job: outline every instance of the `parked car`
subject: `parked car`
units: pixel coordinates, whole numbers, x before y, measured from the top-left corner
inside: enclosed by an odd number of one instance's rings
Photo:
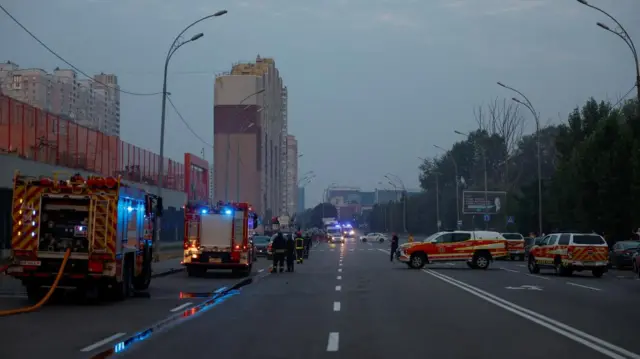
[[[617,269],[622,269],[630,267],[633,267],[633,255],[640,250],[640,241],[620,241],[614,244],[611,248],[609,252],[609,259],[612,267],[614,267]]]
[[[257,257],[258,256],[268,256],[267,248],[270,242],[271,237],[267,236],[265,236],[257,235],[253,237],[253,244],[256,250]]]
[[[528,256],[531,248],[535,245],[540,245],[540,244],[544,238],[544,237],[527,237],[524,239],[525,241],[524,256],[525,262],[528,258]]]
[[[375,232],[372,232],[360,237],[361,242],[375,242],[384,243],[387,239],[387,238],[384,234]]]

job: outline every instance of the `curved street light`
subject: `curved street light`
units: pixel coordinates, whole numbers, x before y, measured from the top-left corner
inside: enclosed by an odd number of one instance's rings
[[[522,102],[520,99],[513,97],[513,101],[526,107],[531,112],[534,117],[536,126],[536,140],[537,162],[538,196],[538,232],[540,236],[542,233],[542,215],[542,184],[541,161],[541,154],[540,143],[541,139],[540,132],[540,122],[538,113],[533,106],[529,99],[520,91],[512,87],[506,85],[501,82],[497,82],[498,85],[514,92],[521,96],[526,101]]]
[[[169,62],[174,53],[181,47],[189,43],[197,40],[203,37],[204,33],[199,33],[187,40],[180,42],[180,40],[185,32],[195,25],[209,18],[221,16],[227,13],[227,10],[222,10],[204,17],[192,23],[182,30],[176,37],[172,43],[165,59],[163,79],[162,104],[161,117],[161,124],[159,164],[158,169],[159,173],[158,184],[158,196],[162,197],[162,191],[164,172],[164,141],[166,117],[167,84],[167,74]]]
[[[627,45],[630,49],[634,58],[636,74],[636,81],[637,97],[640,102],[640,63],[637,50],[633,41],[626,30],[618,20],[608,13],[600,8],[590,4],[585,0],[576,0],[581,4],[593,9],[605,15],[615,23],[619,29],[612,30],[610,27],[600,22],[596,23],[599,27],[616,35],[622,39]]]
[[[405,233],[407,233],[406,214],[406,206],[408,194],[405,186],[402,180],[399,176],[396,175],[391,173],[387,173],[384,177],[389,180],[390,184],[394,186],[397,189],[395,182],[398,182],[403,191],[404,195],[403,206],[403,228]]]

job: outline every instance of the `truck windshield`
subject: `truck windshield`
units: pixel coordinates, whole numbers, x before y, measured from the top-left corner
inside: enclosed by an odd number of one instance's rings
[[[40,234],[38,247],[39,251],[54,252],[62,252],[71,247],[73,252],[89,252],[88,232],[90,200],[86,198],[57,198],[43,197],[40,213]]]

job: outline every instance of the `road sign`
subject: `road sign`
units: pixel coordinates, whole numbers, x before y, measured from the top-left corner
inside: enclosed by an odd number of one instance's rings
[[[491,218],[489,214],[485,214],[484,216],[484,220],[485,222],[489,222]]]
[[[521,285],[523,286],[515,287],[510,287],[512,286],[505,287],[505,289],[516,290],[526,290],[541,291],[543,290],[541,287],[533,285]]]
[[[507,224],[513,224],[515,223],[515,219],[514,216],[508,216],[507,219]]]
[[[480,214],[484,213],[495,214],[503,213],[506,200],[506,192],[500,191],[487,191],[485,196],[485,191],[463,191],[463,214]]]

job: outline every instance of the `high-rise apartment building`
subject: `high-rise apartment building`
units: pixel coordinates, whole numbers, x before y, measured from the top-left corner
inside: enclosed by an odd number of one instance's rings
[[[287,133],[286,88],[273,59],[258,56],[255,62],[235,64],[230,72],[217,75],[215,80],[214,105],[214,200],[223,200],[249,202],[264,219],[287,212],[284,194],[286,187],[286,137]]]
[[[287,143],[286,173],[286,189],[284,193],[287,205],[286,206],[288,215],[292,215],[295,214],[297,209],[298,183],[298,144],[294,135],[287,135],[286,139]]]
[[[93,79],[78,79],[77,74],[74,70],[56,68],[51,74],[41,69],[20,69],[18,65],[11,62],[0,63],[0,92],[6,95],[41,109],[55,114],[89,128],[100,131],[110,136],[120,136],[120,93],[116,75],[111,74],[103,74],[95,75]]]

